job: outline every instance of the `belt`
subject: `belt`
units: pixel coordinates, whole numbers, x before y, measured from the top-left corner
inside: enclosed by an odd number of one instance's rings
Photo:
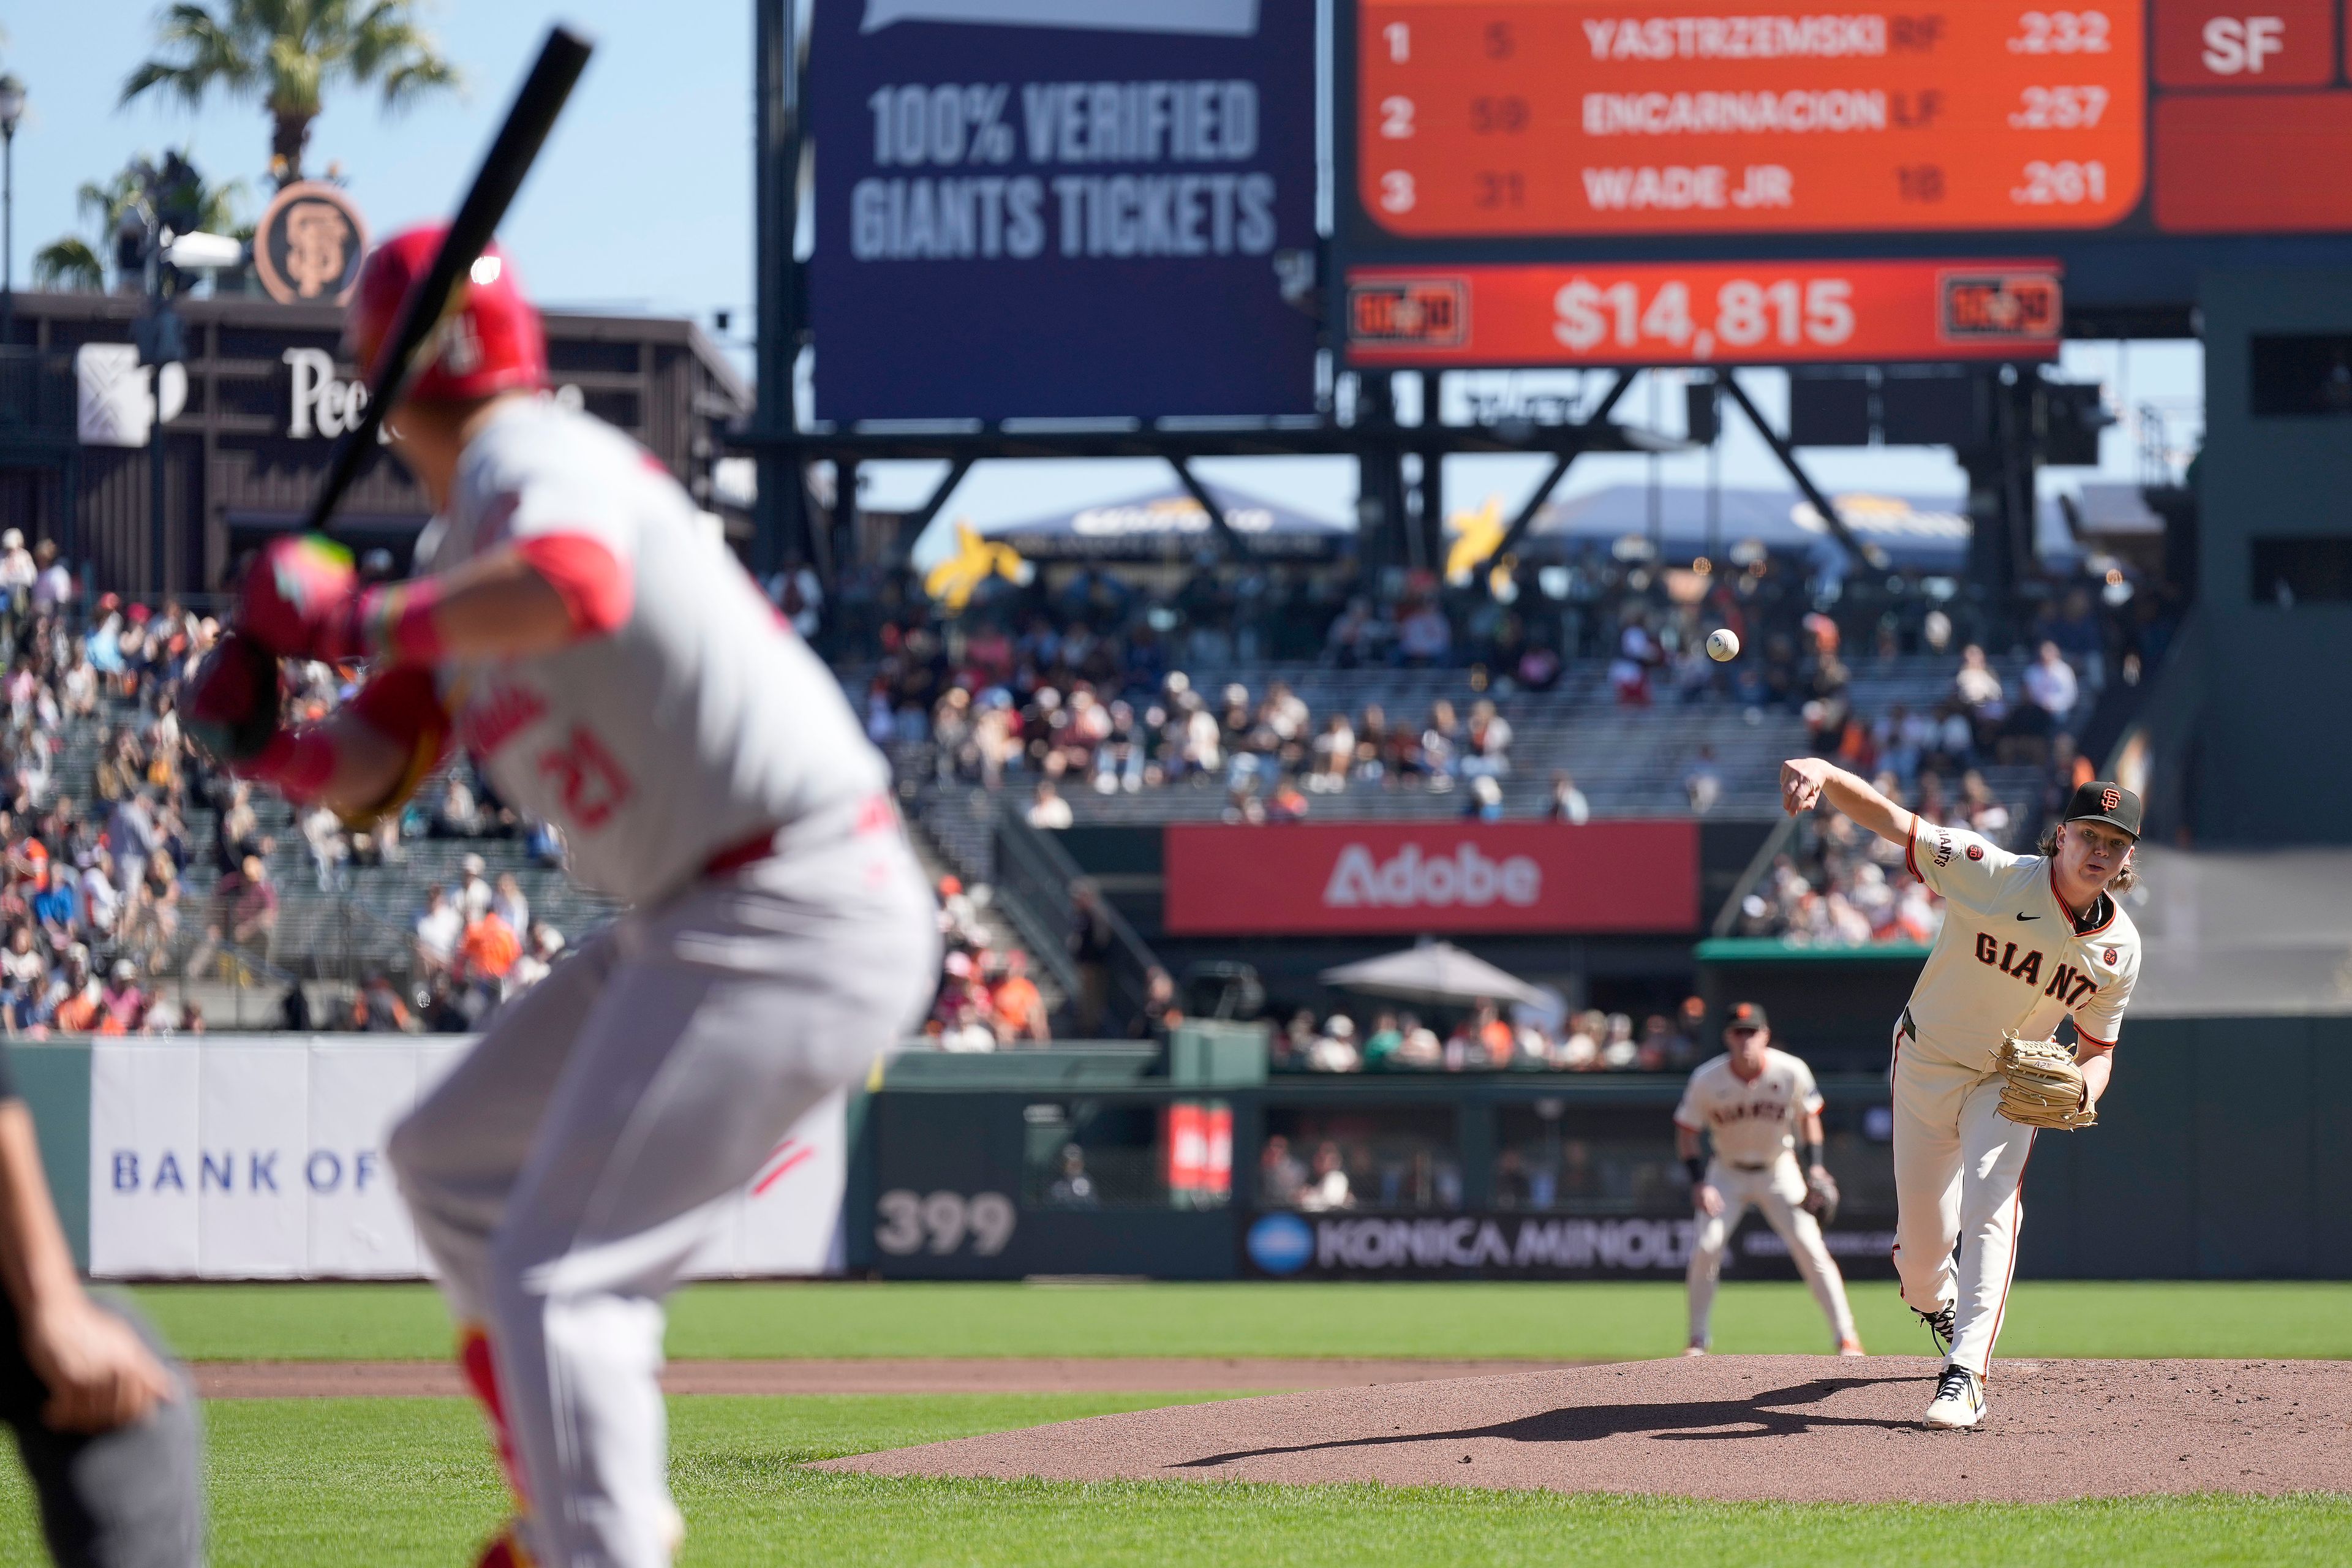
[[[710,877],[724,876],[772,858],[777,853],[777,840],[782,831],[779,826],[770,825],[735,843],[715,851],[703,864],[703,875]]]
[[[1899,1027],[1899,1032],[1916,1042],[1918,1037],[1918,1033],[1910,1010],[1906,1005],[1902,1013]]]
[[[1758,1164],[1748,1164],[1727,1161],[1721,1162],[1731,1169],[1750,1173],[1770,1171],[1778,1164],[1777,1161]]]
[[[781,853],[784,826],[766,824],[742,838],[714,851],[702,865],[703,876],[721,877],[769,859]],[[887,795],[877,794],[854,804],[854,816],[848,821],[848,832],[855,837],[895,827],[898,820],[895,807]]]

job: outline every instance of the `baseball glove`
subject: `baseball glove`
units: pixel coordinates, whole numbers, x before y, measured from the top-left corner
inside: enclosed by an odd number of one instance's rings
[[[226,632],[199,667],[190,683],[184,708],[184,732],[205,755],[220,765],[248,762],[257,757],[278,728],[282,701],[278,658],[258,642],[237,631]]]
[[[1840,1191],[1834,1179],[1825,1168],[1814,1168],[1806,1174],[1807,1194],[1801,1206],[1807,1212],[1812,1214],[1820,1224],[1826,1226],[1833,1222],[1840,1202]]]
[[[2053,1039],[2021,1040],[2013,1031],[2005,1033],[1996,1060],[2004,1081],[2000,1099],[2000,1114],[2016,1123],[2039,1129],[2071,1131],[2095,1125],[2096,1111],[2088,1107],[2084,1078],[2071,1050]]]

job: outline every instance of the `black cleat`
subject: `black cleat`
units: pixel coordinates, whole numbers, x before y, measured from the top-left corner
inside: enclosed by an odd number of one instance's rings
[[[1938,1356],[1948,1356],[1955,1335],[1956,1321],[1956,1307],[1948,1305],[1932,1313],[1914,1310],[1929,1330]]]

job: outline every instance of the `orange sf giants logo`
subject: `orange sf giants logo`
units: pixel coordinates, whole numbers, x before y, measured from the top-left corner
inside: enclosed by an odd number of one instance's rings
[[[2046,271],[1991,272],[1947,272],[1938,278],[1941,335],[1952,342],[2010,341],[2041,342],[2056,340],[2062,326],[2062,299],[2059,277],[2054,268]]]
[[[1351,284],[1348,293],[1349,341],[1359,344],[1437,348],[1459,346],[1466,341],[1469,317],[1468,285],[1462,278],[1378,279]]]
[[[358,208],[343,190],[328,183],[303,181],[283,186],[258,220],[252,243],[253,268],[266,293],[281,303],[339,301],[347,299],[367,249],[368,231]]]
[[[2103,792],[2101,802],[2103,811],[2112,813],[2120,806],[2122,797],[2119,789],[2111,787]]]

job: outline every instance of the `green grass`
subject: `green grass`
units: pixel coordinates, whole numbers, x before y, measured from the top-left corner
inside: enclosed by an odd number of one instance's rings
[[[1218,1484],[934,1481],[813,1474],[792,1467],[814,1458],[1165,1403],[1147,1397],[948,1395],[908,1398],[673,1399],[674,1488],[690,1523],[686,1568],[783,1563],[1165,1564],[1586,1563],[1678,1568],[1710,1560],[1817,1568],[1916,1560],[1950,1568],[2016,1564],[2341,1563],[2352,1545],[2352,1499],[2155,1499],[2033,1507],[1758,1505],[1578,1495]],[[215,1562],[259,1568],[461,1563],[504,1514],[503,1496],[474,1411],[457,1400],[233,1401],[207,1406]],[[24,1484],[13,1466],[0,1468],[0,1563],[39,1562]]]
[[[1673,1354],[1684,1339],[1683,1288],[1678,1282],[1573,1284],[720,1284],[690,1288],[674,1300],[667,1350],[676,1358],[944,1356],[1406,1356],[1452,1358],[1618,1359]],[[2352,1283],[2028,1282],[2018,1285],[1999,1347],[2003,1356],[2352,1358]],[[194,1359],[436,1359],[449,1353],[450,1331],[438,1295],[424,1285],[197,1285],[149,1287],[133,1293],[183,1354]],[[1793,1283],[1726,1285],[1715,1310],[1716,1349],[1727,1353],[1825,1350],[1823,1323],[1802,1286]],[[1850,1291],[1864,1342],[1879,1352],[1925,1353],[1927,1337],[1888,1282],[1854,1283]]]

